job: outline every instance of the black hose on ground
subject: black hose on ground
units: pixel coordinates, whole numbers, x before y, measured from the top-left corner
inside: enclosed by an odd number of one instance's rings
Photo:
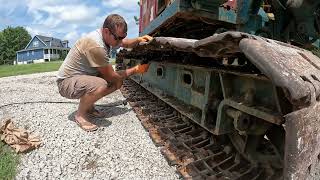
[[[15,105],[32,104],[39,104],[37,103],[44,104],[78,104],[78,102],[64,101],[28,101],[24,102],[21,102],[5,104],[0,106],[0,109],[5,107]],[[94,106],[107,107],[113,107],[123,105],[125,105],[123,106],[127,105],[127,100],[122,100],[124,101],[118,101],[113,103],[107,104],[98,104]]]

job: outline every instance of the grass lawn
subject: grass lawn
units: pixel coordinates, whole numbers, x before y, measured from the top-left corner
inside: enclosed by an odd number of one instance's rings
[[[57,71],[62,63],[64,61],[50,61],[52,62],[48,62],[36,64],[32,64],[14,65],[1,65],[0,68],[0,77],[14,76],[19,75],[29,74],[36,73],[44,72]]]
[[[12,151],[10,147],[6,146],[1,140],[0,142],[0,179],[9,179],[7,180],[14,179],[14,178],[16,174],[16,168],[18,164],[19,158],[19,157],[16,153]]]

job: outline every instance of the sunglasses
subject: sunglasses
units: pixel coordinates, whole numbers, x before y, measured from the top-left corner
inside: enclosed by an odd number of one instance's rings
[[[124,39],[126,37],[117,36],[114,32],[109,29],[109,31],[113,36],[116,41],[119,41]]]

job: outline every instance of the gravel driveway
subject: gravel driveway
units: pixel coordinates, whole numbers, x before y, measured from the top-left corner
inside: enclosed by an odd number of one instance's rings
[[[22,155],[16,179],[132,179],[179,179],[175,171],[175,167],[170,167],[156,146],[152,142],[148,135],[131,109],[129,105],[125,106],[121,105],[113,106],[112,105],[124,99],[119,90],[97,102],[101,105],[110,105],[106,107],[99,106],[98,108],[108,114],[108,117],[101,119],[95,119],[100,127],[97,131],[88,133],[80,129],[73,120],[74,113],[77,107],[77,101],[65,99],[59,95],[55,82],[55,72],[29,75],[0,78],[0,119],[9,116],[18,127],[22,127],[40,136],[42,143],[41,147],[26,154]],[[38,101],[45,101],[49,103],[38,103],[16,104],[3,107],[5,105],[10,103],[29,102],[36,102]],[[50,103],[59,101],[71,103]]]

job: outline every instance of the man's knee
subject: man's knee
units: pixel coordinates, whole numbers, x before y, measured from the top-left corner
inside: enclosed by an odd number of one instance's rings
[[[101,86],[97,88],[95,92],[95,94],[102,96],[103,96],[107,95],[109,91],[109,87],[107,86]]]

